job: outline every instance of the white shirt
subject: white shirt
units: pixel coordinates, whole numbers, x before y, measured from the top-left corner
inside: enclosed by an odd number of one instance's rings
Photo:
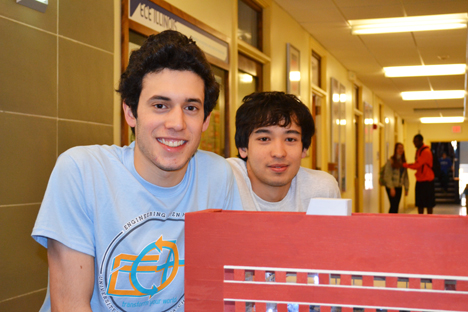
[[[247,171],[246,162],[239,158],[229,158],[227,160],[231,166],[238,186],[241,199],[244,210],[253,211],[287,211],[306,212],[311,198],[340,198],[341,194],[336,180],[333,176],[323,171],[310,169],[301,167],[296,175],[293,179],[289,190],[286,196],[280,202],[269,202],[262,199],[253,192],[250,180]]]

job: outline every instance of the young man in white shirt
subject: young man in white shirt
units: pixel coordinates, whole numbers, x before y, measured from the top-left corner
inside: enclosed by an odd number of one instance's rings
[[[331,175],[325,172],[301,167],[301,159],[305,157],[315,130],[313,118],[308,108],[296,96],[279,92],[259,92],[246,96],[236,114],[236,127],[235,142],[239,152],[239,158],[229,158],[228,160],[233,170],[239,189],[244,210],[261,211],[306,211],[311,198],[321,197],[330,198],[340,198],[340,192],[337,182]]]

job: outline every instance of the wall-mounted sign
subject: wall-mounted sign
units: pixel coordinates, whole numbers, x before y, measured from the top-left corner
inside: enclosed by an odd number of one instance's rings
[[[228,64],[228,55],[229,47],[227,43],[221,40],[163,8],[148,0],[131,0],[129,3],[129,19],[139,23],[158,32],[161,32],[169,29],[178,31],[189,37],[191,37],[204,52]]]
[[[452,126],[452,132],[455,133],[461,133],[461,126],[457,125],[459,126]]]
[[[16,0],[16,3],[20,4],[35,10],[45,13],[46,10],[48,5],[48,0]]]

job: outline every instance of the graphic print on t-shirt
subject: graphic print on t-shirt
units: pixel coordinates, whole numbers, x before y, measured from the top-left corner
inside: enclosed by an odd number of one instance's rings
[[[180,248],[183,237],[184,213],[172,213],[168,215],[161,212],[152,211],[141,215],[124,224],[122,230],[109,245],[105,253],[101,264],[99,278],[99,288],[101,296],[105,304],[110,311],[176,311],[184,305],[184,293],[183,288],[184,284],[184,259],[182,259],[184,250]]]

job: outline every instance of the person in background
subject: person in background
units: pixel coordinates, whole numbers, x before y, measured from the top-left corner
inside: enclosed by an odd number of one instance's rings
[[[340,198],[340,192],[336,179],[326,172],[301,167],[301,159],[305,157],[315,130],[313,118],[308,108],[298,98],[293,95],[282,92],[258,92],[246,96],[236,114],[236,124],[235,143],[239,153],[239,158],[228,158],[236,179],[244,210],[263,211],[307,211],[310,199],[315,197]]]
[[[416,178],[415,196],[419,214],[424,214],[424,209],[426,206],[428,214],[432,214],[435,203],[434,173],[432,169],[433,157],[430,147],[424,144],[422,134],[418,134],[414,136],[413,143],[416,148],[415,162],[410,164],[404,163],[402,167],[416,170],[415,174]]]
[[[443,191],[447,193],[448,189],[449,174],[453,164],[451,158],[447,157],[447,153],[443,152],[442,156],[439,160],[440,166],[440,175],[439,177]]]
[[[383,179],[384,179],[387,194],[389,199],[390,205],[389,213],[398,213],[399,205],[401,199],[403,188],[404,186],[405,192],[405,196],[409,195],[408,194],[409,184],[407,169],[403,167],[403,163],[407,163],[406,162],[404,147],[402,143],[396,143],[394,148],[394,152],[387,162],[385,166]]]
[[[75,147],[60,155],[51,176],[32,234],[33,238],[48,249],[49,285],[47,297],[40,311],[95,311],[184,311],[185,213],[211,208],[232,209],[242,206],[231,168],[223,158],[212,153],[197,150],[202,134],[208,127],[211,112],[219,95],[219,87],[204,54],[194,41],[175,31],[164,31],[157,35],[151,35],[139,49],[132,52],[127,70],[122,74],[118,91],[121,95],[125,118],[135,135],[135,142],[125,147],[97,145]]]

